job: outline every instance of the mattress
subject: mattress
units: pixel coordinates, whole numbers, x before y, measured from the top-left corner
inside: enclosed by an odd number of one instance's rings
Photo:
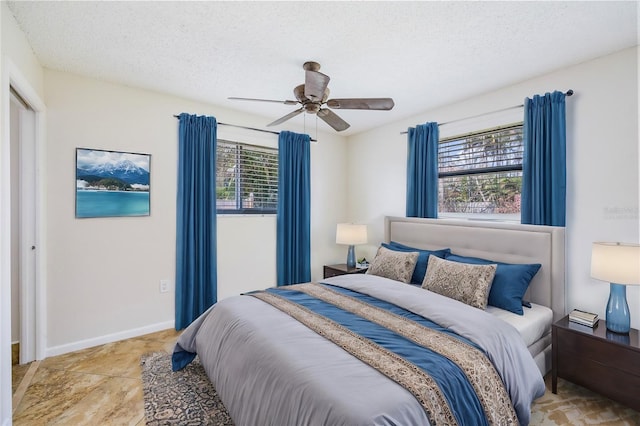
[[[544,306],[532,303],[530,308],[524,307],[524,315],[518,315],[502,309],[491,306],[487,306],[486,311],[498,318],[512,325],[519,332],[528,348],[544,336],[550,333],[553,315],[552,310]]]
[[[490,313],[495,317],[500,319],[512,325],[522,337],[526,345],[540,372],[543,376],[551,370],[551,326],[553,319],[553,312],[548,308],[544,306],[532,303],[530,308],[524,308],[524,315],[522,316],[491,306],[488,306],[486,311]]]

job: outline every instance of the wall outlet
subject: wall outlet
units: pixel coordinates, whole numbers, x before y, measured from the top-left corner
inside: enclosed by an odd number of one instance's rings
[[[162,293],[169,292],[170,288],[170,284],[169,280],[160,280],[160,292]]]

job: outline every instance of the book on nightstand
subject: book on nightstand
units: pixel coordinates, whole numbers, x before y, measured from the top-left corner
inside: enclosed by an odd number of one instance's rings
[[[571,321],[586,326],[593,327],[597,324],[598,320],[598,315],[593,313],[588,312],[575,309],[569,314],[569,321]]]

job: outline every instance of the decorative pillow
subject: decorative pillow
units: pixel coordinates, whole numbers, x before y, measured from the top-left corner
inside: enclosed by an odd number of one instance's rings
[[[419,254],[418,252],[403,252],[390,250],[384,247],[379,247],[376,255],[369,267],[366,273],[369,274],[381,276],[406,283],[410,282]]]
[[[440,258],[445,258],[447,254],[452,253],[449,248],[437,250],[430,250],[414,248],[392,241],[389,243],[381,243],[382,246],[391,250],[406,252],[418,252],[419,254],[417,262],[410,281],[413,284],[422,284],[427,268],[428,259],[431,254]]]
[[[489,295],[488,304],[497,307],[504,309],[522,316],[524,312],[522,306],[532,306],[527,302],[522,300],[532,279],[540,268],[542,264],[514,264],[491,261],[486,259],[471,257],[460,256],[453,254],[446,255],[446,260],[471,264],[497,264],[497,267],[493,283]]]
[[[477,265],[467,264],[449,261],[433,256],[429,257],[427,272],[422,287],[423,288],[459,301],[474,307],[484,310],[486,307],[489,293],[496,269],[496,265]]]

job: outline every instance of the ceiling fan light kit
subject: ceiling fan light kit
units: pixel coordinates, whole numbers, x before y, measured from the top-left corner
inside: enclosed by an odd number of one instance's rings
[[[328,99],[330,92],[328,86],[331,77],[319,72],[320,64],[309,60],[302,65],[305,72],[305,83],[295,87],[293,91],[294,96],[297,100],[276,100],[249,98],[231,97],[227,99],[278,103],[289,105],[301,105],[300,108],[266,125],[273,126],[278,125],[304,112],[314,114],[325,122],[335,130],[340,132],[347,129],[351,126],[330,109],[338,109],[383,110],[391,110],[395,104],[392,98],[360,98]]]

